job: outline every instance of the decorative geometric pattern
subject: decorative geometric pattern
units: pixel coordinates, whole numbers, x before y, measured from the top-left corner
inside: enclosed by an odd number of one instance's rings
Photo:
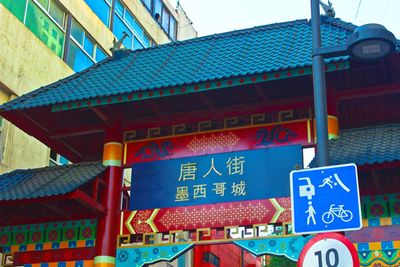
[[[368,227],[364,227],[359,230],[355,231],[350,231],[346,232],[346,236],[351,242],[356,243],[378,242],[387,241],[400,240],[400,225],[392,225],[390,226],[382,226]]]
[[[177,257],[192,247],[193,247],[193,244],[172,244],[174,245],[151,246],[136,248],[117,248],[116,265],[118,267],[127,267],[138,266],[138,267],[157,262],[163,260],[170,261]]]
[[[281,237],[260,239],[248,240],[239,240],[232,242],[247,250],[254,255],[259,256],[267,254],[271,255],[285,256],[295,261],[297,261],[301,251],[304,246],[313,236],[310,235],[305,237],[301,236],[297,236]]]
[[[2,106],[2,110],[26,109],[41,106],[56,105],[53,110],[59,110],[106,104],[110,104],[116,101],[122,102],[193,92],[200,90],[215,89],[253,82],[286,78],[310,73],[312,62],[310,55],[312,48],[312,41],[311,26],[309,20],[298,20],[282,23],[278,23],[203,37],[129,52],[121,59],[109,58],[83,71],[21,97]],[[323,45],[345,45],[347,38],[357,26],[332,18],[324,17],[321,21],[324,34],[322,38]],[[326,63],[342,62],[348,59],[348,55],[326,59]]]
[[[24,267],[93,267],[93,260],[83,260],[81,261],[76,261],[58,262],[41,263],[29,264],[25,264]]]
[[[364,218],[372,219],[375,218],[400,217],[400,194],[389,194],[387,195],[369,196],[361,198],[362,208]]]
[[[383,242],[360,243],[356,244],[356,248],[357,248],[360,261],[360,266],[382,267],[387,266],[397,266],[400,261],[400,241],[387,241]]]
[[[91,247],[95,245],[97,222],[96,220],[84,220],[80,221],[54,222],[48,223],[0,227],[0,247],[5,252],[30,251],[82,247]]]
[[[208,137],[204,136],[200,137],[195,136],[189,143],[187,147],[191,152],[197,153],[200,151],[204,153],[205,151],[214,152],[219,151],[223,151],[227,149],[231,149],[237,144],[240,139],[234,133],[230,132],[225,133],[221,132],[222,133],[212,134]]]
[[[242,225],[265,224],[279,222],[290,222],[291,218],[290,203],[290,198],[274,198],[276,199],[222,203],[203,205],[169,208],[150,210],[142,210],[123,213],[124,224],[123,225],[122,234],[136,234],[158,232],[165,232],[173,230],[187,230],[210,227],[221,227],[233,225]]]

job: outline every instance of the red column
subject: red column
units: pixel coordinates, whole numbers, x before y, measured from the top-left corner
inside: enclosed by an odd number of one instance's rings
[[[105,141],[103,155],[103,165],[108,167],[105,176],[106,189],[102,196],[102,201],[106,208],[106,213],[103,217],[99,219],[97,232],[96,245],[96,255],[94,259],[94,267],[115,267],[115,260],[117,240],[118,230],[118,222],[120,207],[122,180],[123,171],[122,170],[123,131],[120,123],[115,123],[105,131]]]

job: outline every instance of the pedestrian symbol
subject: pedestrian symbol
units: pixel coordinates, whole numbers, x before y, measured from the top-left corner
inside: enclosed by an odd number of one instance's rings
[[[329,232],[358,229],[361,229],[361,214],[357,174],[357,170],[355,164],[341,165],[310,169],[305,169],[291,172],[290,176],[290,180],[292,203],[292,214],[293,228],[295,233],[312,233]]]

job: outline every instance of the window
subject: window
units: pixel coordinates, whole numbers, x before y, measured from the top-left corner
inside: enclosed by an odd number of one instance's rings
[[[62,28],[64,28],[64,25],[65,13],[61,8],[55,1],[56,0],[36,0],[40,3],[39,7],[40,5],[54,21]]]
[[[161,22],[162,8],[162,4],[161,0],[155,0],[154,5],[154,17],[159,23]]]
[[[169,11],[165,5],[163,4],[162,0],[142,0],[143,3],[153,16],[154,19],[159,23],[162,28],[168,35],[172,40],[176,40],[176,34],[177,22],[173,16]]]
[[[53,166],[66,165],[70,163],[69,160],[62,156],[56,153],[55,151],[51,150],[50,151],[49,166]]]
[[[99,18],[108,28],[110,24],[110,16],[111,8],[111,4],[109,1],[105,0],[85,0],[86,3]]]
[[[143,2],[148,10],[151,11],[152,9],[152,0],[143,0]]]
[[[80,25],[79,26],[75,20],[73,20],[71,26],[71,35],[75,40],[77,42],[81,44],[83,44],[84,36],[85,34],[83,29]]]
[[[98,62],[106,58],[107,56],[107,55],[102,49],[97,46],[96,47],[96,61]]]
[[[71,41],[69,47],[67,63],[74,71],[78,72],[83,70],[106,57],[106,54],[99,46],[86,32],[75,20],[72,20],[71,27]]]
[[[63,27],[65,18],[65,14],[57,3],[53,1],[51,1],[49,7],[49,13],[50,15],[58,24],[59,25]]]
[[[33,33],[55,53],[60,57],[62,57],[64,47],[65,33],[63,29],[64,19],[65,14],[62,10],[53,11],[54,15],[56,12],[58,15],[57,19],[60,20],[61,26],[57,21],[31,0],[29,0],[26,12],[25,20],[25,24],[31,31]],[[54,5],[54,10],[57,10],[56,5]],[[54,4],[52,0],[50,4]]]
[[[62,57],[64,48],[65,34],[64,30],[66,13],[62,9],[54,0],[39,0],[35,1],[31,0],[0,0],[1,3],[22,22],[29,28],[31,32],[37,36],[41,41],[60,57]]]
[[[169,31],[169,26],[170,14],[164,6],[162,16],[162,26],[164,30],[168,33]]]
[[[173,16],[170,16],[169,30],[169,34],[172,39],[175,40],[177,39],[176,32],[176,21]]]
[[[114,18],[114,23],[113,32],[116,38],[121,38],[124,32],[128,33],[129,37],[125,38],[123,42],[124,47],[130,49],[136,50],[137,49],[141,49],[145,47],[149,47],[151,44],[150,39],[147,35],[144,30],[129,10],[123,6],[121,2],[117,0],[116,3]]]
[[[0,2],[22,22],[26,25],[26,27],[57,55],[61,58],[63,58],[65,48],[66,30],[65,31],[67,14],[55,0],[0,0]],[[107,55],[76,21],[72,19],[69,51],[68,56],[65,61],[75,71],[80,71],[107,57]],[[111,7],[111,0],[101,0],[103,2]],[[90,1],[86,1],[97,4],[100,0],[96,0]]]

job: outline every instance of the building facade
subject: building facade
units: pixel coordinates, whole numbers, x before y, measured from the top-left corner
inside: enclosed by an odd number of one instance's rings
[[[158,0],[149,0],[145,1],[137,0],[81,0],[77,1],[69,0],[0,0],[0,39],[2,43],[2,48],[0,52],[0,65],[2,69],[0,76],[0,101],[3,103],[30,92],[32,90],[51,83],[85,69],[111,55],[110,49],[115,41],[122,37],[124,32],[129,36],[123,40],[123,44],[126,48],[135,50],[184,39],[192,38],[198,36],[192,24],[180,6],[175,9],[168,1]],[[4,173],[18,168],[37,167],[67,163],[67,159],[50,150],[41,143],[23,133],[11,124],[2,120],[0,128],[1,132],[0,143],[0,172]]]

